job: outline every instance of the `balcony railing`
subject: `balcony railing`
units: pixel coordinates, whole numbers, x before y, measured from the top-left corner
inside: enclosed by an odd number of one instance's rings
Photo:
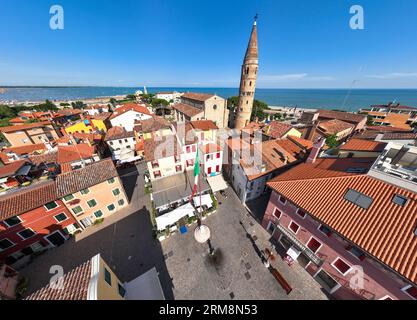
[[[288,230],[284,227],[278,222],[276,222],[275,225],[276,228],[289,239],[290,242],[297,247],[298,247],[303,254],[308,257],[308,259],[314,263],[318,266],[322,265],[324,261],[317,256],[316,254],[297,238],[295,234]]]

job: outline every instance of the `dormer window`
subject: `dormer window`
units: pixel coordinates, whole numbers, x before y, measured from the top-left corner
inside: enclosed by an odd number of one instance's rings
[[[398,195],[399,194],[395,195],[392,201],[394,201],[392,202],[403,207],[406,206],[407,202],[408,202],[408,198],[404,196]]]

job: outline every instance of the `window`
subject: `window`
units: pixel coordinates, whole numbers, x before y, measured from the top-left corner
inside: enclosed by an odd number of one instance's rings
[[[305,219],[306,215],[306,213],[302,210],[298,208],[296,213],[301,217],[304,219]]]
[[[6,239],[8,238],[0,240],[0,251],[1,251],[5,250],[13,246],[15,244],[9,240],[10,239]]]
[[[124,143],[128,143],[128,139],[123,140],[126,142]]]
[[[97,210],[99,211],[94,212],[94,216],[97,218],[101,218],[103,215],[102,211],[101,210]]]
[[[286,204],[287,200],[282,196],[281,197],[280,195],[279,200],[282,204]]]
[[[295,233],[296,235],[299,230],[300,226],[294,222],[292,220],[291,223],[289,225],[289,229]]]
[[[351,267],[350,265],[349,265],[340,258],[337,258],[331,265],[343,275],[345,275],[350,271]]]
[[[115,178],[112,178],[107,181],[109,184],[113,184],[115,182]]]
[[[275,218],[280,219],[282,215],[282,213],[279,209],[278,211],[278,208],[275,208],[273,214],[273,215]]]
[[[182,166],[181,165],[177,165],[176,168],[176,172],[181,172],[182,170]]]
[[[19,224],[22,222],[20,218],[17,216],[13,217],[12,217],[3,221],[9,228]]]
[[[332,231],[327,227],[323,225],[320,225],[318,229],[320,231],[329,237],[332,235]]]
[[[112,285],[111,280],[111,273],[106,269],[108,268],[104,268],[104,276],[105,282],[109,284],[110,286]]]
[[[186,153],[190,153],[191,151],[190,146],[187,146],[186,149]]]
[[[154,177],[157,178],[161,177],[161,173],[158,169],[158,171],[154,171]]]
[[[45,207],[46,207],[48,211],[52,210],[57,207],[58,207],[58,204],[56,202],[52,202],[45,205]]]
[[[111,141],[108,143],[113,146],[113,142]]]
[[[66,213],[61,213],[55,216],[54,217],[58,222],[62,222],[68,219],[68,217],[64,214]]]
[[[87,203],[90,208],[92,208],[96,206],[97,204],[96,200],[94,199],[90,200],[87,202]]]
[[[318,240],[313,237],[312,237],[307,244],[307,246],[312,252],[317,253],[320,248],[322,245]]]
[[[411,297],[416,300],[417,300],[417,288],[411,285],[409,285],[402,289],[403,293],[404,292]]]
[[[213,109],[216,110],[217,109],[217,105],[213,105]]]
[[[220,167],[218,164],[216,167],[216,172],[220,172]]]
[[[175,162],[177,163],[181,161],[181,157],[177,155],[175,157]]]
[[[152,163],[152,168],[155,169],[155,168],[159,168],[159,164],[158,161],[154,160],[156,161],[152,161],[151,165]]]
[[[72,195],[68,195],[63,198],[65,202],[66,201],[67,202],[73,200],[75,198],[74,195],[70,194]]]
[[[119,205],[122,206],[124,205],[125,201],[122,199],[121,198],[118,202]]]
[[[216,158],[219,159],[221,155],[219,151],[216,155]]]
[[[107,205],[107,209],[110,211],[114,211],[115,210],[115,206],[116,205],[112,204],[108,206]]]
[[[366,256],[365,256],[364,252],[363,252],[358,248],[354,246],[350,245],[349,244],[346,248],[347,252],[348,251],[354,256],[358,259],[362,261],[364,260]]]
[[[351,189],[350,188],[346,194],[345,193],[344,199],[366,210],[370,207],[373,201],[373,199],[355,190]]]
[[[120,195],[120,190],[117,188],[112,191],[112,192],[114,196],[116,196]]]
[[[118,284],[118,291],[120,296],[123,297],[125,296],[126,292],[125,288],[119,283]]]
[[[83,210],[81,206],[78,206],[72,209],[73,213],[77,215],[83,212]]]
[[[24,230],[17,233],[23,240],[24,240],[28,239],[34,236],[36,233],[30,229],[26,229]]]
[[[211,174],[212,172],[212,168],[210,166],[208,169],[208,174]]]
[[[399,195],[395,195],[392,201],[396,204],[404,207],[407,203],[408,202],[408,198],[404,196]]]
[[[88,194],[90,191],[87,187],[86,189],[80,191],[81,194],[84,195]]]

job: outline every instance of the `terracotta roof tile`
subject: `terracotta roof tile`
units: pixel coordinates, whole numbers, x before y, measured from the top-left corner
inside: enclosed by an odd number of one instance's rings
[[[58,290],[51,288],[49,284],[45,287],[35,292],[26,298],[26,300],[87,300],[88,294],[88,289],[91,277],[92,269],[92,264],[90,259],[74,269],[64,275],[63,282],[65,286],[63,290]]]
[[[369,141],[361,139],[351,139],[345,144],[340,148],[340,150],[349,151],[364,151],[377,152],[381,152],[385,149],[386,145],[386,143],[374,141]]]
[[[47,164],[56,163],[58,158],[58,154],[57,151],[52,151],[54,152],[50,152],[39,155],[33,155],[29,156],[29,159],[33,164],[38,165],[42,164],[43,163]]]
[[[381,133],[390,132],[410,132],[410,129],[400,128],[396,127],[384,126],[367,126],[366,129],[370,131],[376,131]]]
[[[203,110],[186,104],[180,103],[179,103],[172,106],[173,109],[177,110],[182,113],[189,117],[193,117],[199,114],[203,113]]]
[[[4,127],[0,127],[0,132],[8,133],[13,132],[24,130],[28,130],[30,129],[44,127],[52,124],[48,121],[43,121],[45,122],[40,122],[28,124],[18,125]]]
[[[353,114],[353,113],[337,111],[327,110],[321,109],[323,110],[319,110],[319,117],[322,118],[331,119],[335,119],[348,122],[351,123],[359,123],[363,121],[367,118],[365,115]]]
[[[14,161],[2,167],[0,167],[0,178],[3,178],[11,176],[15,174],[25,165],[26,161],[24,160],[16,160],[18,161]]]
[[[385,133],[382,138],[382,140],[417,140],[417,133],[411,133],[403,132],[405,133],[393,132],[388,132],[390,133]]]
[[[354,128],[354,125],[351,124],[347,122],[336,119],[332,119],[334,120],[324,121],[319,123],[318,128],[320,130],[327,135],[331,135],[339,133]]]
[[[112,115],[112,113],[110,112],[105,112],[101,113],[95,114],[90,118],[97,120],[101,120],[103,121],[109,119]]]
[[[83,168],[79,169],[66,173],[61,174],[57,176],[56,180],[57,186],[57,193],[60,198],[74,193],[93,186],[103,182],[112,178],[118,176],[118,174],[112,160],[110,159],[104,160],[87,165]]]
[[[3,149],[3,152],[12,152],[18,155],[25,155],[34,153],[36,151],[43,151],[47,150],[47,148],[44,143],[42,143],[38,144],[28,145],[16,147],[11,147]]]
[[[191,124],[194,129],[205,131],[214,130],[220,129],[212,122],[214,121],[204,120],[199,120],[197,121],[191,121]]]
[[[113,140],[128,138],[130,138],[134,137],[134,132],[132,131],[128,132],[124,127],[116,126],[114,127],[113,127],[108,130],[104,140],[106,141]]]
[[[148,115],[152,115],[152,114],[145,105],[130,103],[128,104],[126,104],[115,109],[113,113],[110,118],[111,119],[113,119],[129,111],[133,111],[144,114]]]
[[[136,122],[137,126],[135,126],[135,130],[140,131],[144,133],[148,133],[158,131],[164,129],[170,128],[171,126],[170,122],[167,120],[161,117],[153,115],[151,119],[142,120]]]
[[[152,161],[157,160],[163,158],[170,157],[182,154],[182,148],[179,143],[178,138],[174,135],[169,135],[160,138],[150,139],[146,139],[144,142],[144,154],[146,161]]]
[[[87,159],[92,158],[95,152],[95,148],[94,147],[87,144],[78,144],[76,145],[60,146],[56,147],[58,148],[57,155],[57,163],[60,164],[69,163],[83,159]]]
[[[184,98],[198,101],[203,102],[215,96],[212,94],[198,93],[194,93],[188,92],[190,93],[184,93],[182,96],[182,98]]]
[[[28,187],[17,190],[5,195],[0,196],[0,220],[4,220],[17,215],[21,214],[39,207],[56,200],[58,198],[54,181],[47,181]]]
[[[304,166],[297,178],[289,179],[282,178],[268,183],[271,188],[311,215],[321,223],[326,225],[365,251],[413,282],[417,284],[417,238],[415,234],[417,215],[417,194],[405,190],[365,175],[333,176],[326,170],[312,179],[305,179],[305,175],[311,177],[311,166]],[[345,194],[349,189],[353,189],[373,199],[371,206],[366,210],[344,199]],[[409,199],[404,207],[394,204],[392,200],[396,193]],[[289,171],[300,171],[299,166]]]
[[[265,125],[263,129],[264,134],[265,134],[275,139],[280,138],[281,138],[292,129],[292,126],[278,121],[271,121],[270,124]]]

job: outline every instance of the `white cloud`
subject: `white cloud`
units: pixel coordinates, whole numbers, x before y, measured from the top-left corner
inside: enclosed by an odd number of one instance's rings
[[[392,79],[397,79],[404,78],[417,77],[417,73],[408,73],[394,72],[396,73],[391,73],[375,75],[369,75],[365,76],[368,78],[375,79],[381,79],[385,80]]]

